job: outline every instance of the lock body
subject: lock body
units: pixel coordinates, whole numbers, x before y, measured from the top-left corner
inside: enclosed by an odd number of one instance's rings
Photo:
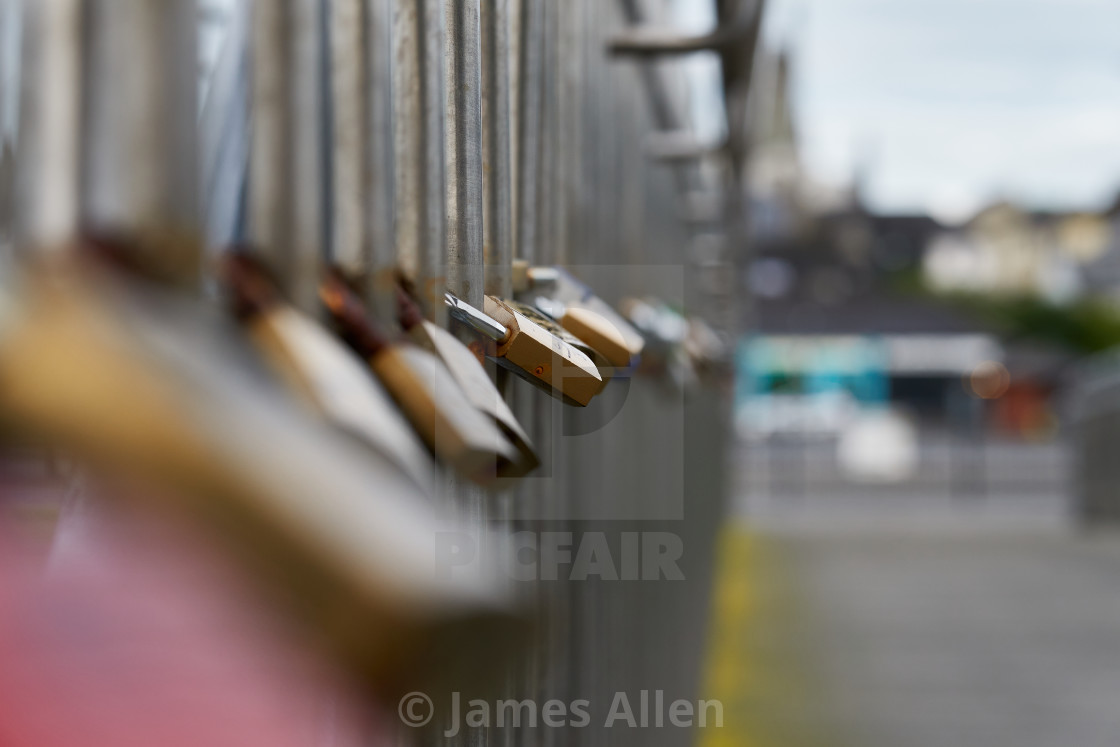
[[[512,306],[492,296],[485,298],[485,313],[507,329],[507,336],[494,344],[489,352],[497,362],[521,377],[570,404],[585,406],[603,389],[603,380],[595,365],[586,355],[560,337],[545,329]]]
[[[549,305],[544,310],[553,315],[561,326],[593,347],[606,358],[616,370],[628,369],[634,366],[645,345],[645,337],[609,304],[604,301],[588,287],[563,269],[554,267],[532,267],[525,270],[524,287]]]
[[[426,348],[440,358],[475,408],[491,417],[517,451],[517,458],[498,464],[498,477],[521,477],[539,466],[540,461],[529,438],[479,360],[471,350],[452,334],[438,325],[426,319],[411,327],[409,335],[420,345]]]
[[[376,379],[371,376],[363,361],[314,319],[285,301],[262,265],[251,254],[240,253],[227,256],[223,266],[227,290],[233,310],[271,366],[296,394],[319,415],[393,460],[418,484],[430,493],[434,483],[434,466],[427,450]]]
[[[613,369],[606,357],[586,342],[561,326],[554,317],[532,305],[516,301],[505,301],[507,306],[529,319],[545,330],[585,355],[595,366],[600,376],[601,384],[596,394],[602,391],[613,375]]]
[[[604,357],[611,367],[617,370],[624,370],[629,368],[636,355],[618,328],[602,315],[587,308],[576,306],[568,306],[558,320],[559,324],[565,329],[588,344]]]
[[[486,485],[497,477],[499,464],[518,460],[518,452],[498,427],[495,421],[477,409],[443,363],[431,353],[412,344],[395,344],[386,347],[369,357],[369,365],[408,418],[415,430],[437,456],[473,481]]]
[[[472,481],[486,486],[497,478],[499,464],[517,459],[517,451],[490,417],[476,409],[443,363],[432,353],[406,340],[391,341],[368,315],[365,306],[349,286],[344,275],[335,269],[321,284],[320,297],[343,337],[368,364],[421,438],[438,458]]]
[[[324,418],[391,458],[415,481],[430,493],[433,486],[434,465],[427,450],[384,389],[358,357],[313,319],[292,307],[282,305],[264,312],[249,322],[247,329],[254,340],[291,387]]]

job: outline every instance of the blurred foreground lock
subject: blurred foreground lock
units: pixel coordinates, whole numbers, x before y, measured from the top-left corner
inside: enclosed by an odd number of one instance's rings
[[[414,300],[402,289],[398,292],[399,312],[401,325],[416,343],[429,350],[441,359],[474,407],[490,416],[517,450],[518,458],[498,465],[498,477],[522,477],[540,465],[540,461],[529,438],[480,361],[470,349],[444,328],[424,318]]]
[[[595,349],[618,371],[629,369],[634,365],[645,345],[644,337],[620,314],[585,285],[563,269],[551,267],[535,267],[515,266],[515,286],[530,297],[534,306],[557,321],[559,325]]]
[[[423,491],[384,453],[364,448],[298,407],[277,385],[241,331],[191,294],[202,282],[203,251],[198,232],[195,138],[198,124],[197,6],[188,0],[28,3],[44,32],[33,71],[25,90],[43,95],[23,111],[44,139],[20,165],[30,178],[20,244],[40,261],[23,267],[0,266],[0,423],[19,434],[43,437],[67,454],[105,469],[129,490],[104,490],[105,498],[160,512],[168,519],[192,518],[218,539],[340,669],[371,692],[390,699],[418,687],[474,688],[525,628],[504,573],[500,537],[487,537],[487,556],[447,567],[448,545],[467,530],[428,507]],[[316,305],[317,236],[322,236],[314,161],[319,152],[317,96],[317,4],[255,2],[255,73],[274,75],[276,86],[254,86],[254,126],[278,125],[255,135],[254,237],[279,253],[289,280],[311,278],[308,309]],[[103,241],[95,262],[78,229],[79,206],[86,233],[126,238]],[[307,287],[284,288],[288,300]]]
[[[236,315],[247,327],[251,335],[288,383],[328,420],[390,457],[426,490],[431,491],[434,466],[425,448],[385,391],[370,374],[359,358],[313,318],[285,302],[263,266],[247,254],[233,254],[226,259],[224,272]]]
[[[344,669],[377,694],[394,698],[406,690],[439,682],[457,689],[476,686],[481,671],[497,671],[493,659],[523,631],[497,552],[454,570],[440,567],[449,537],[461,535],[462,528],[427,509],[418,488],[386,458],[361,447],[290,405],[253,363],[238,332],[194,301],[114,273],[69,263],[22,274],[5,269],[0,297],[0,411],[5,423],[48,437],[125,474],[156,481],[159,486],[144,501],[190,515],[214,529]]]
[[[358,297],[339,274],[334,273],[322,284],[321,297],[344,338],[368,363],[420,435],[436,456],[473,481],[483,485],[489,484],[498,476],[499,464],[518,462],[521,456],[492,418],[476,409],[443,363],[430,352],[410,343],[392,343],[372,322]]]
[[[603,380],[592,360],[585,354],[506,303],[492,296],[485,297],[485,311],[474,308],[452,294],[446,293],[445,300],[452,317],[483,335],[491,341],[486,354],[504,367],[535,386],[570,405],[585,406],[603,389]]]

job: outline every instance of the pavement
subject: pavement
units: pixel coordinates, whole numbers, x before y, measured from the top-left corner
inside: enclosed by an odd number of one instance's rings
[[[700,744],[871,747],[1111,747],[1120,746],[1120,533],[1087,531],[1074,527],[1069,490],[1054,480],[1019,493],[990,482],[984,495],[963,501],[923,483],[921,491],[906,486],[893,495],[885,485],[864,496],[850,483],[830,492],[824,480],[819,491],[792,498],[741,492],[737,519],[724,536],[716,592],[716,615],[708,666],[708,695],[726,700],[727,728],[700,734]],[[1003,456],[1030,467],[1028,455],[1009,453]]]

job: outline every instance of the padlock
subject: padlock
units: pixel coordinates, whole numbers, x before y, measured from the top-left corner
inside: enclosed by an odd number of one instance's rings
[[[595,366],[600,376],[602,382],[596,394],[603,390],[614,374],[613,367],[605,356],[589,344],[561,326],[555,318],[533,305],[513,300],[503,301],[507,306],[535,323],[543,329],[552,334],[586,356]]]
[[[678,311],[661,300],[654,298],[636,299],[628,298],[622,300],[621,309],[647,340],[646,354],[641,361],[641,371],[661,378],[674,389],[683,391],[694,386],[697,378],[693,362],[685,349],[688,332],[688,320]]]
[[[380,696],[396,698],[436,675],[463,687],[477,680],[478,672],[525,629],[500,569],[451,575],[437,566],[438,554],[460,525],[439,517],[414,484],[388,458],[361,447],[291,403],[247,349],[239,331],[195,301],[101,268],[92,272],[69,264],[25,273],[5,270],[0,279],[0,409],[5,425],[53,439],[54,443],[113,471],[140,477],[159,487],[151,491],[121,491],[121,498],[145,498],[144,509],[166,508],[175,517],[189,516],[204,523],[302,625],[334,660]]]
[[[627,298],[622,301],[621,306],[623,312],[649,343],[650,347],[655,349],[675,347],[682,345],[687,335],[687,320],[677,311],[661,300],[654,298]]]
[[[485,310],[476,309],[448,292],[444,299],[452,317],[483,335],[488,340],[487,355],[505,368],[544,391],[570,405],[586,406],[603,387],[603,380],[592,360],[583,353],[502,301],[492,296],[485,297]]]
[[[412,297],[402,288],[398,287],[398,313],[401,326],[417,344],[429,350],[441,359],[473,405],[482,412],[490,416],[517,450],[519,458],[498,465],[498,477],[521,477],[539,466],[540,461],[529,438],[486,371],[478,357],[462,342],[447,330],[425,318]]]
[[[437,457],[473,481],[486,486],[497,477],[499,465],[520,459],[519,452],[490,417],[475,408],[447,368],[435,355],[408,341],[391,341],[369,317],[364,306],[339,272],[331,272],[321,285],[321,298],[343,338],[366,361],[409,420],[413,427]]]
[[[223,264],[224,277],[234,312],[269,361],[291,387],[323,417],[377,450],[389,456],[429,493],[433,486],[434,466],[427,450],[384,389],[369,372],[358,357],[317,321],[284,301],[264,266],[244,250],[227,255]]]
[[[526,267],[523,272],[523,293],[540,310],[555,319],[559,325],[593,348],[606,358],[617,373],[631,369],[642,352],[645,342],[644,337],[618,312],[594,293],[590,288],[563,269],[554,267]]]

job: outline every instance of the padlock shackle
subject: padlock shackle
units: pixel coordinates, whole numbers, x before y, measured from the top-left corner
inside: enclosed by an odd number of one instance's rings
[[[390,346],[390,341],[383,331],[374,323],[360,299],[337,270],[331,270],[319,286],[320,299],[336,325],[341,336],[358,354],[367,359],[371,358]]]
[[[396,286],[397,318],[403,329],[407,332],[426,321],[422,310],[416,300],[408,291],[403,283],[398,282]]]
[[[268,269],[251,250],[244,247],[233,247],[221,260],[220,273],[229,294],[229,300],[234,316],[242,322],[250,322],[283,302],[278,283]]]
[[[494,342],[501,344],[507,341],[511,332],[507,327],[482,311],[464,302],[450,292],[446,292],[444,297],[451,316]]]

